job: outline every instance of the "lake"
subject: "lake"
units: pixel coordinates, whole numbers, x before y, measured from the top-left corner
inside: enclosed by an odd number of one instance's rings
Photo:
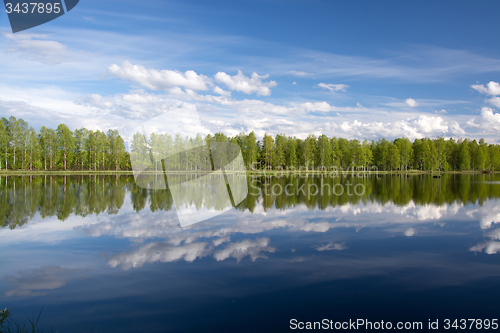
[[[0,251],[0,307],[12,309],[14,319],[20,321],[43,310],[39,326],[61,331],[132,332],[282,332],[317,322],[326,325],[361,320],[373,323],[422,323],[424,330],[436,319],[439,330],[444,330],[447,320],[479,318],[483,329],[499,317],[500,309],[500,201],[500,174],[445,174],[438,178],[429,175],[360,175],[347,173],[336,177],[307,174],[299,175],[247,176],[248,195],[235,207],[211,181],[174,191],[146,189],[137,186],[132,176],[30,176],[0,178]],[[181,226],[181,216],[199,217],[201,222]],[[193,175],[176,175],[181,179]]]

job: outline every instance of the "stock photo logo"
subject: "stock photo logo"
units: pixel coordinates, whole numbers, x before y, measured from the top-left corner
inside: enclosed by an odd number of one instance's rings
[[[4,0],[5,7],[13,33],[22,31],[44,24],[61,16],[70,11],[78,4],[79,0],[38,0],[34,2],[25,0]]]
[[[131,153],[131,164],[137,186],[145,189],[169,191],[173,201],[179,223],[183,227],[200,222],[222,214],[238,204],[245,199],[248,193],[248,188],[245,165],[240,147],[236,144],[228,142],[205,141],[201,133],[207,131],[201,126],[195,106],[185,106],[174,111],[166,112],[136,127],[129,136],[128,141]],[[210,208],[206,208],[205,202],[216,203]]]

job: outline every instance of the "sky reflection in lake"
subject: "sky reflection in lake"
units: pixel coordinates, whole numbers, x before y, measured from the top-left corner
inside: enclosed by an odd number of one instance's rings
[[[281,181],[318,181],[317,177],[304,180],[265,178],[257,179],[262,193],[249,197],[236,208],[205,221],[182,228],[172,205],[164,194],[135,188],[129,178],[75,179],[52,179],[52,184],[26,180],[0,189],[14,207],[36,207],[34,214],[24,211],[23,223],[11,224],[0,230],[1,258],[1,303],[20,315],[36,312],[44,305],[44,318],[61,331],[86,323],[91,324],[99,331],[188,331],[197,329],[227,331],[287,331],[291,317],[304,320],[372,318],[376,320],[425,320],[449,315],[482,318],[491,317],[498,313],[500,258],[495,255],[500,249],[500,213],[498,176],[481,175],[467,178],[387,177],[359,180],[369,189],[363,198],[325,198],[320,195],[297,197],[267,196],[265,187]],[[47,191],[50,185],[57,194],[52,205],[32,204],[36,193]],[[90,193],[94,193],[95,205],[87,204]],[[216,209],[209,202],[197,209]],[[411,194],[402,200],[395,190]],[[12,211],[5,221],[14,222]],[[70,204],[69,214],[60,214]],[[184,205],[193,210],[193,204]]]

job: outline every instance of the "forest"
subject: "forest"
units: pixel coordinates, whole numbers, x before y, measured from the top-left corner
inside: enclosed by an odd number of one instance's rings
[[[84,128],[71,131],[66,124],[61,124],[55,129],[42,126],[38,133],[25,121],[12,116],[0,120],[0,170],[78,170],[82,171],[123,170],[131,170],[130,155],[138,154],[162,150],[171,153],[185,151],[204,143],[219,142],[230,142],[238,145],[241,149],[246,168],[259,170],[314,169],[370,170],[405,171],[410,170],[463,171],[467,170],[478,171],[488,170],[493,171],[500,169],[500,145],[486,143],[483,138],[478,141],[469,139],[424,138],[411,141],[407,138],[368,140],[349,139],[310,134],[305,140],[279,133],[274,137],[266,133],[260,141],[254,132],[228,137],[222,133],[202,137],[199,133],[195,138],[183,137],[179,134],[153,134],[148,138],[138,133],[133,136],[130,154],[125,150],[125,142],[117,130],[95,131]],[[169,169],[184,171],[196,171],[196,161],[189,159],[185,153],[186,158],[177,160]]]

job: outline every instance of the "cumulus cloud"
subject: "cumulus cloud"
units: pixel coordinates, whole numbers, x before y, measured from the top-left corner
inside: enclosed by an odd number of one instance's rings
[[[322,246],[315,247],[316,250],[321,252],[324,251],[336,250],[341,251],[347,249],[347,248],[345,245],[345,243],[335,243],[331,242],[327,244]]]
[[[382,137],[389,139],[405,136],[412,140],[416,138],[439,136],[462,137],[465,133],[461,124],[443,115],[422,115],[410,118],[406,114],[383,112],[379,114],[386,118],[376,122],[362,115],[371,109],[347,108],[340,108],[325,102],[307,102],[282,105],[266,102],[256,99],[235,100],[225,96],[201,95],[191,89],[169,88],[164,94],[134,90],[129,93],[104,96],[97,94],[87,95],[74,104],[70,96],[63,96],[65,103],[57,103],[52,99],[46,99],[47,91],[26,91],[21,95],[10,88],[0,90],[0,99],[30,99],[34,105],[38,105],[43,108],[35,112],[39,115],[49,113],[42,110],[69,110],[74,114],[78,111],[82,117],[74,124],[93,129],[118,128],[125,137],[137,125],[137,121],[144,121],[169,112],[174,112],[187,106],[201,108],[200,114],[202,123],[207,125],[193,128],[198,133],[208,134],[222,131],[229,135],[234,135],[241,132],[255,132],[257,136],[263,136],[266,132],[271,134],[284,133],[302,138],[311,133],[323,133],[329,136],[338,136],[361,139],[376,139]],[[484,123],[486,128],[491,128],[492,135],[499,132],[494,127],[498,122],[494,115],[490,109],[485,109],[481,118],[473,120],[465,124],[474,127],[480,127]],[[28,107],[9,107],[7,112],[17,116],[24,117]],[[322,113],[328,117],[311,117],[307,114]],[[309,117],[307,121],[302,121],[305,116]],[[215,89],[222,94],[223,90]],[[0,100],[0,111],[3,104]],[[215,115],[214,108],[219,112]]]
[[[300,104],[300,107],[307,111],[321,111],[326,112],[331,111],[335,109],[333,106],[326,102],[307,102]]]
[[[466,133],[457,122],[447,122],[441,117],[421,115],[420,116],[394,122],[370,122],[364,123],[357,120],[351,121],[344,121],[337,127],[346,134],[341,134],[351,138],[371,138],[375,139],[381,137],[389,138],[402,137],[407,137],[411,140],[418,139],[425,137],[441,136],[445,134],[459,136]]]
[[[211,252],[212,247],[207,247],[208,243],[205,242],[201,243],[194,243],[181,246],[173,246],[163,243],[150,243],[133,250],[117,254],[110,258],[107,263],[112,268],[119,266],[124,270],[128,270],[133,267],[142,267],[145,263],[164,262],[162,263],[184,260],[188,262],[191,262],[198,258],[206,257]]]
[[[96,94],[86,96],[77,104],[99,110],[101,115],[105,114],[117,116],[130,120],[122,123],[127,124],[122,126],[115,124],[115,127],[119,127],[122,135],[130,134],[129,131],[138,126],[137,120],[142,122],[153,119],[157,117],[169,117],[169,122],[165,123],[157,123],[157,125],[165,129],[163,132],[175,133],[180,132],[186,133],[186,135],[196,135],[196,133],[207,134],[211,131],[201,125],[196,108],[194,104],[178,101],[166,96],[141,92],[135,92],[127,94],[119,94],[112,96],[103,96]]]
[[[412,120],[412,123],[420,133],[427,135],[428,134],[441,133],[445,134],[449,131],[448,124],[440,117],[435,117],[422,115]]]
[[[270,242],[270,238],[257,238],[254,240],[247,239],[240,242],[232,243],[228,244],[227,247],[222,250],[218,251],[214,253],[214,258],[218,261],[222,261],[229,258],[235,258],[239,263],[244,257],[249,256],[254,261],[259,258],[263,258],[267,259],[267,256],[261,252],[268,252],[272,253],[276,251],[276,249],[272,247],[268,246]]]
[[[216,81],[223,83],[232,91],[239,91],[248,94],[256,93],[258,95],[269,96],[271,92],[270,88],[277,85],[276,81],[271,81],[265,82],[261,81],[268,78],[270,74],[262,75],[258,75],[256,72],[252,73],[251,77],[247,77],[238,69],[238,75],[231,76],[223,72],[219,72],[214,76]]]
[[[409,237],[414,236],[416,232],[415,229],[411,228],[410,228],[408,229],[404,232],[405,237],[406,236]]]
[[[197,101],[206,101],[229,107],[239,113],[238,118],[222,117],[218,119],[212,117],[206,120],[211,132],[223,131],[231,135],[241,132],[248,132],[253,131],[259,136],[263,136],[265,132],[273,134],[282,132],[302,138],[314,132],[360,139],[376,139],[380,137],[392,138],[405,136],[412,140],[418,138],[438,136],[462,136],[466,133],[457,122],[452,120],[446,121],[443,117],[435,115],[423,115],[393,122],[349,120],[345,117],[335,117],[329,121],[313,119],[309,122],[297,121],[288,116],[299,117],[309,112],[320,112],[324,113],[335,112],[338,108],[326,102],[309,102],[287,105],[279,105],[254,99],[236,100],[230,99],[223,96],[199,95],[192,91],[191,98]],[[105,97],[98,95],[89,95],[85,100],[85,104],[104,109],[110,113],[133,119],[142,119],[158,115],[179,108],[179,102],[172,97],[186,98],[189,93],[189,88],[184,91],[179,88],[169,90],[170,94],[165,96],[143,93],[122,94],[109,97]],[[207,129],[199,127],[198,132],[207,134]],[[263,115],[256,117],[256,113]]]
[[[231,93],[231,92],[223,90],[223,89],[217,86],[213,89],[213,92],[219,95],[224,96],[230,97]]]
[[[480,223],[481,228],[483,229],[487,229],[491,228],[492,224],[499,223],[500,223],[500,214],[499,209],[495,209],[487,214],[481,218]]]
[[[500,108],[500,97],[494,97],[490,99],[487,99],[487,102],[494,106],[498,108]]]
[[[499,252],[500,250],[500,242],[491,241],[491,242],[482,243],[472,247],[469,250],[472,252],[482,252],[484,249],[484,252],[491,255],[491,254],[495,254]]]
[[[405,102],[408,106],[413,108],[414,107],[418,106],[418,102],[411,98],[409,98],[405,100]]]
[[[346,92],[347,88],[349,88],[349,86],[344,84],[333,84],[319,83],[317,86],[317,87],[326,89],[332,92]]]
[[[481,117],[479,118],[476,117],[468,121],[467,124],[472,127],[480,129],[483,133],[487,133],[498,134],[500,131],[500,113],[494,113],[492,109],[487,107],[483,107],[481,111]]]
[[[487,86],[477,84],[475,85],[471,85],[472,88],[481,93],[493,96],[492,98],[484,100],[488,103],[498,108],[500,108],[500,97],[494,97],[498,95],[500,95],[500,84],[496,82],[492,81],[490,81],[487,85]]]
[[[207,91],[211,81],[206,76],[197,74],[195,71],[190,70],[183,73],[175,70],[164,70],[148,69],[141,65],[133,65],[128,61],[124,61],[121,65],[111,64],[108,68],[108,72],[115,77],[131,82],[136,83],[143,87],[153,90],[165,90],[174,87],[183,87],[195,90],[200,90]]]
[[[487,85],[487,86],[476,84],[471,86],[473,89],[481,93],[494,96],[500,95],[500,84],[496,82],[492,81],[490,81]]]

